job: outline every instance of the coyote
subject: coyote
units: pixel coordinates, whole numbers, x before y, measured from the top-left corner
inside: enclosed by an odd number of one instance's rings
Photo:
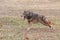
[[[27,19],[29,25],[32,25],[32,23],[42,23],[44,25],[49,26],[47,27],[52,28],[52,22],[51,21],[47,19],[48,18],[43,15],[39,15],[33,12],[29,11],[24,11],[23,14],[24,20]]]

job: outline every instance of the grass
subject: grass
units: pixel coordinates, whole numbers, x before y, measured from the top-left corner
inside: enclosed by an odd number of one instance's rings
[[[21,18],[9,17],[0,17],[0,23],[4,25],[13,25],[18,26],[27,27],[28,25],[28,23],[27,22],[22,20]],[[34,24],[31,26],[35,27],[36,25],[36,27],[40,26],[44,26],[42,24],[38,23],[39,24]]]
[[[0,23],[4,25],[12,25],[19,26],[19,25],[23,26],[23,27],[28,25],[29,24],[25,21],[24,21],[20,18],[8,17],[0,17]],[[38,25],[41,26],[42,26],[42,24],[40,25],[39,23],[37,24],[33,24],[33,26],[38,26]]]
[[[21,18],[9,17],[0,17],[0,23],[4,25],[11,25],[20,26],[21,25],[23,27],[28,25],[28,23],[27,22],[22,20]],[[57,22],[60,22],[60,21],[54,18],[55,19],[50,20],[57,26],[60,26],[60,23]],[[38,24],[34,24],[31,26],[35,27],[36,25],[36,27],[41,26],[45,26],[39,23]]]
[[[26,21],[23,21],[21,18],[15,18],[15,17],[0,17],[0,23],[4,25],[8,25],[8,26],[4,26],[2,28],[0,28],[1,31],[0,31],[0,34],[4,35],[0,38],[0,40],[2,39],[2,40],[23,40],[22,33],[21,32],[22,30],[18,26],[22,26],[23,28],[27,27],[28,24],[27,23]],[[40,27],[40,28],[42,27],[43,29],[45,26],[39,23],[38,24],[33,24],[32,26],[33,26],[33,28],[39,28]],[[59,20],[57,21],[57,19],[52,19],[52,22],[54,22],[55,23],[55,26],[60,26],[60,25],[59,25],[60,23],[59,23],[60,21]],[[12,26],[12,28],[9,28],[9,26],[14,25],[14,26]],[[43,35],[42,33],[45,33],[43,32],[41,33]],[[53,33],[53,34],[56,34],[56,33]],[[3,30],[3,29],[5,29]],[[59,34],[60,35],[60,34]],[[59,37],[60,37],[60,36]]]
[[[0,17],[0,23],[4,25],[13,25],[17,26],[22,25],[26,25],[26,23],[19,18],[9,17]]]

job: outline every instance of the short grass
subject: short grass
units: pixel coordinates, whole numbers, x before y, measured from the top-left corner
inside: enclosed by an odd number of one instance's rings
[[[23,26],[23,27],[28,25],[28,23],[20,18],[10,17],[0,17],[0,24],[7,25],[12,25],[19,26],[19,25]],[[55,19],[51,19],[52,23],[56,24],[55,25],[55,26],[59,26],[60,25],[59,21],[60,22],[58,19],[54,18]],[[34,24],[31,26],[37,26],[35,27],[41,26],[45,26],[39,23],[38,24]]]
[[[20,18],[15,18],[15,17],[0,17],[0,27],[1,25],[5,25],[5,26],[3,26],[0,28],[0,40],[23,40],[22,33],[21,32],[22,30],[20,30],[20,28],[24,28],[27,27],[28,23]],[[41,27],[44,28],[45,26],[39,23],[38,24],[33,24],[32,26],[33,26],[33,28],[41,28]],[[51,21],[54,23],[55,23],[55,26],[58,26],[59,27],[60,26],[60,23],[59,23],[60,22],[59,20],[57,21],[57,19],[52,19]],[[20,27],[20,26],[22,26]],[[13,26],[12,26],[13,25]],[[56,28],[57,28],[57,27]],[[60,35],[60,34],[59,34]],[[60,37],[60,36],[59,37]]]
[[[0,23],[4,25],[12,25],[25,27],[28,26],[28,23],[20,18],[10,17],[0,17]],[[44,26],[42,24],[38,23],[38,24],[34,24],[31,26],[36,26],[36,28],[39,24],[39,26]]]

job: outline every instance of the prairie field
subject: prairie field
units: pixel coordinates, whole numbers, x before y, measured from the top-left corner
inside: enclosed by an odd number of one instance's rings
[[[28,37],[29,39],[30,40],[60,40],[60,7],[59,3],[60,5],[60,0],[0,0],[0,40],[24,40],[25,37]],[[54,30],[49,29],[49,27],[47,26],[45,26],[40,23],[32,24],[31,29],[28,31],[27,32],[28,25],[27,21],[25,21],[21,18],[21,14],[22,14],[24,10],[29,10],[34,12],[40,15],[40,14],[45,15],[48,19],[52,21],[52,23],[54,23],[53,27],[52,25],[53,29]]]

